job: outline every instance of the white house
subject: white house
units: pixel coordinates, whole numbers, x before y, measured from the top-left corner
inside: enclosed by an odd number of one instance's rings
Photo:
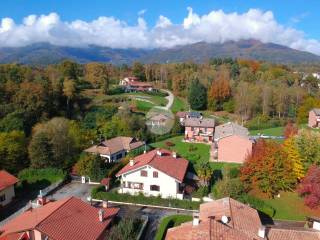
[[[160,196],[163,198],[174,198],[183,199],[185,185],[184,182],[189,162],[185,159],[179,157],[173,152],[162,149],[156,149],[138,156],[133,159],[115,175],[121,178],[121,187],[119,191],[121,193],[137,194],[142,193],[148,196]]]
[[[15,177],[4,170],[1,170],[0,173],[0,206],[4,206],[10,203],[14,197],[15,195],[14,186],[19,180]]]

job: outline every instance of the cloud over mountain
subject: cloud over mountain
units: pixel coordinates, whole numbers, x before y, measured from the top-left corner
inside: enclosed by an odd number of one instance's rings
[[[136,25],[129,25],[124,21],[111,17],[102,16],[92,21],[88,22],[80,20],[75,20],[71,22],[62,21],[57,13],[53,13],[38,16],[32,15],[25,17],[21,24],[17,24],[10,18],[5,18],[1,19],[0,30],[0,47],[17,47],[39,42],[47,42],[55,45],[64,46],[73,46],[80,47],[90,45],[95,45],[114,48],[149,48],[170,47],[204,41],[210,43],[222,43],[230,40],[255,39],[265,42],[271,42],[287,46],[295,49],[307,51],[320,55],[320,41],[307,38],[304,32],[298,30],[291,27],[286,27],[278,23],[271,11],[262,11],[258,9],[251,9],[244,13],[227,13],[221,10],[212,11],[204,15],[199,15],[192,10],[192,8],[188,8],[188,14],[181,23],[173,23],[170,19],[163,15],[159,16],[158,20],[155,26],[149,26],[143,17],[143,13],[139,14]]]

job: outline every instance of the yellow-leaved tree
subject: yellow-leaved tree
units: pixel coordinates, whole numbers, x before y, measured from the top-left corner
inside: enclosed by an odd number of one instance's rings
[[[283,146],[284,150],[287,154],[288,155],[288,159],[292,162],[293,166],[293,171],[298,179],[300,179],[304,177],[305,173],[304,167],[303,166],[301,157],[298,150],[296,142],[295,137],[289,137],[284,141]]]

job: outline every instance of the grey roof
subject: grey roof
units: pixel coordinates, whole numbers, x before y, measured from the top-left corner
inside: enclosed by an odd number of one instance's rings
[[[199,118],[203,115],[199,112],[188,112],[186,113],[189,118]]]
[[[217,126],[215,129],[214,138],[216,140],[230,136],[235,135],[241,136],[249,139],[249,134],[248,129],[235,123],[230,122],[225,124]]]
[[[201,119],[197,118],[187,118],[185,121],[185,126],[188,127],[214,127],[215,125],[215,121],[214,119],[206,118]]]
[[[315,116],[320,116],[320,108],[315,108],[311,110],[317,115]]]

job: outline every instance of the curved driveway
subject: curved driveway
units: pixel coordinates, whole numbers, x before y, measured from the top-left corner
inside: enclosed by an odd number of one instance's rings
[[[168,101],[167,105],[165,107],[161,107],[166,110],[170,110],[170,109],[172,105],[174,100],[174,96],[172,92],[168,90],[164,89],[160,89],[163,91],[169,94],[167,95],[169,96],[165,97]]]

